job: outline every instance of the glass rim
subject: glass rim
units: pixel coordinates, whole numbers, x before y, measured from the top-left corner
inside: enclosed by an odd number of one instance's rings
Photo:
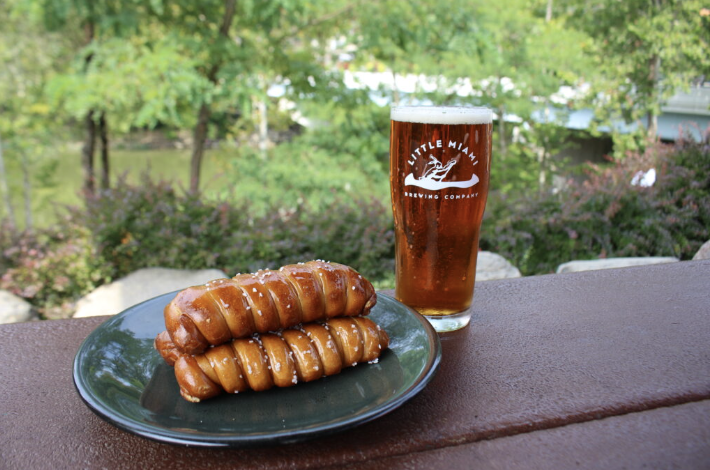
[[[493,117],[493,113],[490,108],[482,106],[449,106],[427,105],[399,105],[390,107],[390,119],[394,121],[405,122],[428,124],[485,124],[492,123]]]

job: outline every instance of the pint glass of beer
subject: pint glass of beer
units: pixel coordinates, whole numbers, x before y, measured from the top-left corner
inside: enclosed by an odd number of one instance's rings
[[[492,125],[491,109],[474,107],[429,107],[404,106],[391,108],[390,161],[390,186],[395,229],[396,271],[395,298],[426,316],[437,331],[452,331],[466,326],[470,320],[470,308],[473,297],[480,228],[486,203],[489,183]]]

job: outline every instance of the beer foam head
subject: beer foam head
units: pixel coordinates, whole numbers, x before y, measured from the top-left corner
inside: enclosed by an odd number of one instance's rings
[[[442,106],[399,106],[391,108],[391,120],[403,122],[407,122],[427,124],[486,124],[492,122],[492,112],[489,108],[481,107],[464,107]]]

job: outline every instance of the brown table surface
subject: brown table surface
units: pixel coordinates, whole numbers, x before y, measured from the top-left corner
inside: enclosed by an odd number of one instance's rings
[[[439,373],[423,391],[400,408],[370,423],[324,438],[298,444],[244,449],[191,448],[155,442],[120,430],[96,416],[81,400],[72,382],[72,360],[81,343],[106,317],[0,325],[0,469],[62,468],[319,468],[323,467],[388,469],[393,468],[710,468],[710,261],[690,261],[670,264],[481,282],[477,284],[471,326],[461,331],[441,336],[443,355]]]

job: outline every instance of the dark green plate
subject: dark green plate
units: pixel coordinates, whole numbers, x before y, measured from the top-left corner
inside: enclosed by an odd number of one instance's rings
[[[391,339],[390,349],[383,353],[378,363],[360,365],[345,369],[339,374],[289,388],[221,396],[196,404],[185,401],[181,396],[172,370],[153,348],[153,339],[164,327],[163,308],[176,294],[170,293],[132,307],[108,320],[88,336],[75,357],[73,372],[75,385],[83,400],[98,415],[121,429],[149,438],[170,443],[200,446],[241,446],[295,442],[350,428],[381,416],[395,409],[422,390],[433,376],[440,362],[441,348],[438,336],[425,318],[390,297],[378,294],[378,302],[370,317],[388,332]]]

